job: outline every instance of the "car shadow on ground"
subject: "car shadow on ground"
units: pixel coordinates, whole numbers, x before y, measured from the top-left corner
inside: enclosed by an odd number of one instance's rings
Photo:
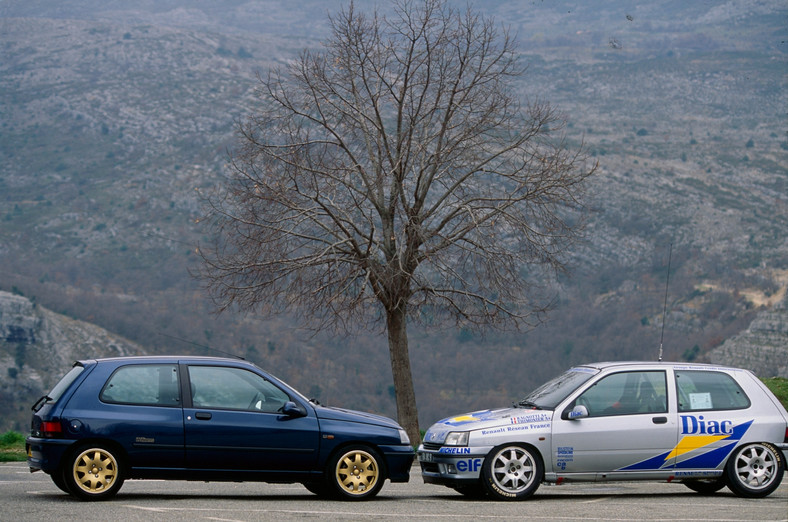
[[[292,501],[322,503],[329,502],[348,505],[370,502],[377,503],[411,501],[415,497],[381,494],[371,499],[360,501],[329,499],[307,493],[301,494],[280,494],[267,492],[253,493],[205,493],[197,491],[178,493],[169,493],[125,492],[121,491],[114,498],[99,502],[107,503],[144,500],[148,502],[167,502],[198,499],[202,500],[287,502]],[[418,498],[450,502],[472,502],[506,504],[520,502],[537,503],[541,501],[570,500],[592,502],[596,500],[621,498],[630,500],[645,499],[727,498],[734,499],[738,498],[733,493],[721,491],[713,495],[701,495],[688,490],[686,492],[679,490],[673,492],[638,493],[617,491],[588,493],[537,493],[529,499],[520,501],[499,501],[484,497],[478,498],[457,494],[419,495]],[[53,491],[51,492],[37,492],[38,496],[54,502],[82,503],[86,502],[62,492]]]
[[[198,499],[202,500],[245,501],[271,501],[284,502],[291,501],[320,503],[331,502],[349,505],[370,502],[392,502],[402,500],[406,497],[379,495],[371,499],[359,501],[330,499],[317,496],[305,491],[305,494],[282,494],[267,492],[256,493],[252,492],[239,493],[207,493],[196,491],[167,493],[127,492],[121,490],[112,498],[94,502],[107,503],[144,500],[148,502],[167,502]],[[36,492],[37,496],[52,501],[83,503],[92,503],[88,501],[84,501],[60,491],[54,490],[50,492]]]

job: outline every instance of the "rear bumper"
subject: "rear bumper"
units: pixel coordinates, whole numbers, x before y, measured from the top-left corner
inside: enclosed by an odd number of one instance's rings
[[[26,440],[27,463],[32,473],[40,470],[50,474],[55,471],[58,467],[64,454],[75,441],[68,439],[48,439],[29,437]]]
[[[788,443],[777,443],[773,445],[782,451],[785,460],[788,462]]]

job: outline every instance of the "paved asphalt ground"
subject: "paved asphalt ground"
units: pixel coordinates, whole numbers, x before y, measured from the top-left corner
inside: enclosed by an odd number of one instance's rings
[[[301,486],[251,483],[210,483],[175,481],[127,481],[113,501],[87,503],[78,501],[63,493],[41,472],[30,474],[24,463],[0,464],[0,521],[21,521],[99,520],[106,521],[167,521],[346,520],[359,519],[391,521],[410,520],[442,521],[467,520],[624,521],[788,521],[788,476],[776,492],[764,499],[751,500],[735,497],[726,488],[712,496],[700,496],[680,484],[650,483],[634,483],[576,484],[560,486],[542,485],[533,498],[523,502],[501,502],[468,500],[451,490],[440,486],[423,484],[417,466],[412,469],[410,482],[405,484],[386,483],[376,499],[366,502],[322,501]]]

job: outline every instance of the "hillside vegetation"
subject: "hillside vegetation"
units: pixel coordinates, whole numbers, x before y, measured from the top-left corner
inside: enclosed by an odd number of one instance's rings
[[[410,341],[422,425],[454,412],[508,404],[570,364],[607,359],[656,359],[661,344],[665,359],[706,360],[708,352],[747,327],[757,313],[783,301],[788,283],[788,168],[785,111],[788,101],[786,5],[782,1],[679,2],[668,0],[641,3],[511,2],[500,0],[478,6],[518,31],[527,72],[516,86],[525,99],[547,99],[567,116],[566,140],[578,147],[583,144],[601,167],[593,188],[586,239],[571,258],[572,271],[555,288],[555,308],[533,332],[474,332],[459,328],[416,331]],[[0,287],[66,316],[96,324],[139,345],[145,352],[231,353],[247,357],[322,402],[395,415],[386,342],[379,331],[357,332],[347,337],[328,332],[302,332],[293,318],[212,314],[212,305],[188,272],[198,263],[194,248],[207,237],[198,190],[209,191],[221,181],[234,140],[234,122],[254,109],[255,76],[319,43],[326,31],[325,14],[343,1],[266,2],[225,1],[200,4],[179,0],[134,3],[6,0],[0,14]],[[20,388],[19,372],[32,363],[24,341],[0,341],[6,371],[0,378],[5,389]],[[41,386],[52,386],[68,367],[41,376]],[[663,317],[669,251],[671,265],[667,315]],[[25,410],[36,397],[14,406]]]

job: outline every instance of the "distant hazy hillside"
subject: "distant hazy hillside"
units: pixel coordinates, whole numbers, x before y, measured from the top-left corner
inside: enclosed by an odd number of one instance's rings
[[[760,312],[746,330],[726,340],[720,347],[716,348],[709,353],[709,358],[712,363],[745,367],[762,376],[776,376],[788,379],[788,296],[771,309]]]
[[[0,433],[12,429],[20,431],[28,431],[31,414],[30,408],[35,400],[47,393],[70,368],[77,359],[143,354],[142,348],[136,344],[88,323],[72,319],[52,312],[23,297],[0,291]]]
[[[591,198],[588,237],[573,255],[573,273],[556,288],[557,306],[545,325],[530,333],[414,332],[411,349],[421,414],[426,424],[451,409],[511,400],[566,365],[598,358],[655,358],[664,320],[666,358],[699,359],[747,326],[758,311],[771,309],[788,283],[788,25],[788,8],[783,0],[551,2],[498,0],[475,3],[518,33],[527,74],[518,85],[524,100],[547,99],[566,115],[568,142],[584,145],[600,167]],[[202,350],[197,344],[246,355],[307,392],[352,407],[393,413],[386,342],[374,331],[344,339],[321,333],[311,337],[295,329],[292,321],[230,314],[216,318],[187,270],[196,264],[195,246],[206,237],[197,189],[207,191],[220,182],[234,141],[234,122],[254,109],[255,75],[294,58],[302,48],[318,46],[327,33],[325,14],[346,3],[334,0],[186,1],[2,1],[0,11],[0,290],[15,289],[54,311],[98,324],[154,352]],[[673,245],[667,319],[662,317],[669,245]],[[505,378],[503,369],[522,368],[517,379]],[[176,336],[198,344],[178,343],[162,334]]]

